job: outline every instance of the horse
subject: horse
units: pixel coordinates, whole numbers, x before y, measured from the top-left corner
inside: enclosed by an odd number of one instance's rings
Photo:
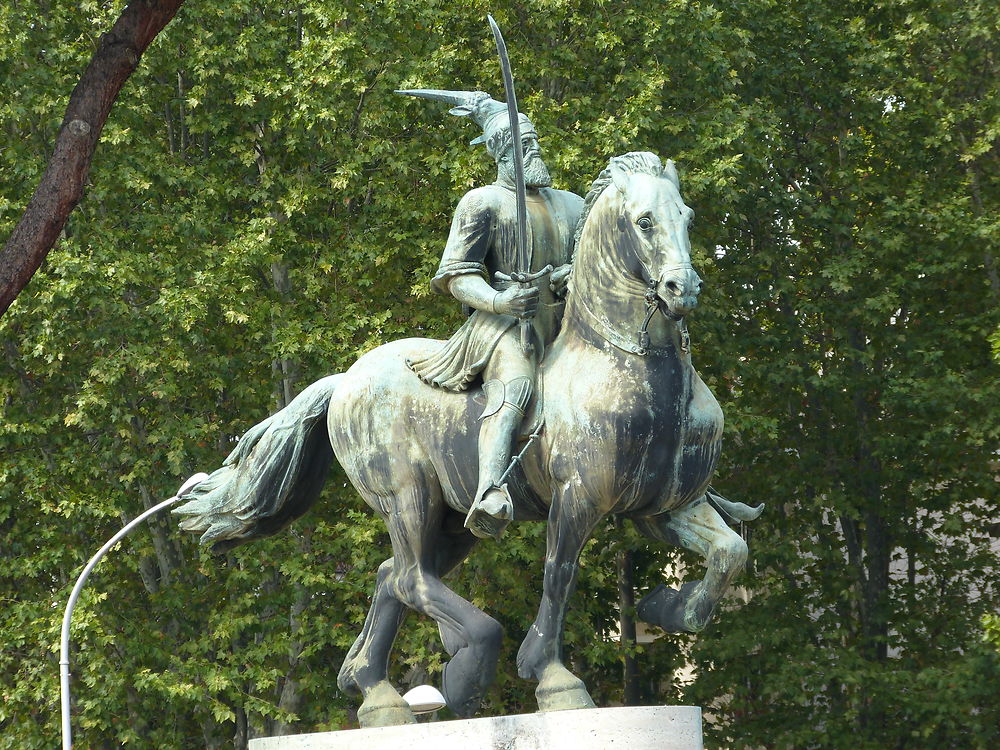
[[[706,560],[705,578],[671,589],[661,582],[636,608],[641,619],[671,632],[699,632],[746,561],[748,545],[725,521],[754,519],[763,509],[725,500],[708,487],[721,450],[724,414],[693,366],[685,317],[694,308],[703,283],[691,263],[688,227],[694,212],[683,202],[675,164],[645,151],[614,157],[591,186],[577,230],[572,271],[561,329],[538,367],[538,397],[524,424],[536,428],[507,473],[517,521],[547,521],[543,592],[538,612],[518,651],[518,674],[537,681],[535,696],[541,711],[594,707],[586,686],[562,662],[562,642],[567,603],[576,582],[580,552],[602,517],[626,516],[648,538],[698,552]],[[311,384],[284,409],[248,431],[221,468],[187,494],[181,526],[219,550],[274,533],[307,510],[319,493],[334,456],[361,497],[385,522],[394,555],[380,565],[368,616],[338,675],[340,688],[363,696],[358,715],[362,727],[413,723],[413,712],[387,679],[391,646],[408,607],[436,620],[448,658],[442,677],[442,692],[450,708],[463,718],[474,715],[495,675],[501,636],[500,623],[451,590],[442,577],[462,562],[479,540],[462,525],[477,485],[477,445],[483,401],[481,387],[455,394],[428,386],[407,369],[406,360],[444,342],[410,338],[383,345],[361,356],[348,370]]]

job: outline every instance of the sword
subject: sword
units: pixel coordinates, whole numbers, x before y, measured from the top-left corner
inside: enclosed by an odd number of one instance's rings
[[[545,270],[536,275],[530,273],[527,239],[527,224],[526,191],[524,175],[522,146],[520,134],[518,107],[507,48],[499,28],[491,14],[487,16],[495,39],[506,93],[506,101],[510,125],[514,163],[515,193],[517,222],[515,230],[516,250],[516,270],[509,275],[499,273],[495,275],[501,280],[518,282],[524,287],[530,287],[533,280],[543,275]],[[522,350],[528,357],[534,353],[531,321],[523,319],[520,322],[520,341]]]

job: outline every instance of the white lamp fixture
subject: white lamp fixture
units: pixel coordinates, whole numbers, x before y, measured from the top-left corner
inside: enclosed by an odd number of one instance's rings
[[[446,702],[444,697],[441,692],[434,687],[429,685],[420,685],[408,691],[403,698],[409,705],[414,714],[423,714],[435,711],[446,706]]]

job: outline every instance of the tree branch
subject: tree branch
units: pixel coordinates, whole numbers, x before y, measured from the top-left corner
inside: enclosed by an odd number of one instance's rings
[[[53,153],[44,174],[24,213],[0,253],[0,317],[30,280],[56,242],[71,212],[82,196],[95,148],[114,102],[122,86],[137,66],[141,56],[155,37],[175,15],[184,0],[131,0],[110,31],[101,37],[96,51],[70,98]]]

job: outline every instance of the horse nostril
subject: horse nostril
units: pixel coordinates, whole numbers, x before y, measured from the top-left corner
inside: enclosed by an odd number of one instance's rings
[[[671,280],[666,283],[666,287],[675,295],[680,295],[681,291],[680,287],[676,281]]]

